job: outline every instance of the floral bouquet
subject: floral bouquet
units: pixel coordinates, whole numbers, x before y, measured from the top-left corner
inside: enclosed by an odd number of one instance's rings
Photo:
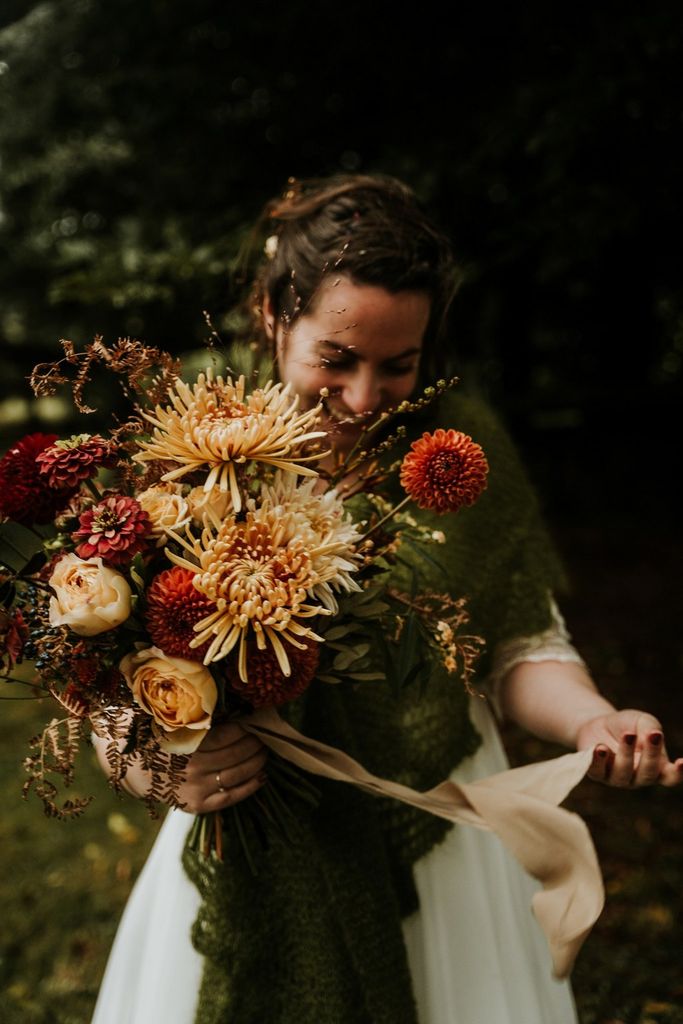
[[[407,497],[395,507],[368,493],[366,521],[355,523],[334,480],[354,478],[354,491],[370,489],[382,475],[381,456],[403,435],[403,429],[372,446],[372,431],[386,425],[386,412],[332,478],[314,468],[326,454],[326,434],[318,429],[321,406],[302,411],[288,386],[205,372],[186,384],[171,356],[126,338],[108,349],[99,337],[81,353],[65,342],[65,359],[35,368],[31,384],[40,396],[70,381],[77,410],[90,412],[82,396],[92,368],[99,364],[118,375],[134,403],[133,416],[104,434],[28,435],[13,445],[0,462],[0,515],[24,528],[34,550],[29,558],[5,536],[15,555],[0,565],[0,633],[3,679],[29,686],[38,697],[49,693],[66,712],[33,740],[25,790],[35,789],[50,816],[77,816],[89,802],[81,798],[58,805],[54,774],[71,783],[79,740],[91,728],[106,738],[114,788],[123,787],[130,764],[138,758],[151,779],[146,803],[175,802],[184,764],[217,720],[289,704],[312,684],[369,682],[391,673],[406,686],[425,668],[425,654],[469,681],[481,641],[461,634],[468,617],[463,602],[440,594],[398,592],[387,583],[401,543],[437,543],[444,536],[419,526],[402,508],[411,499],[442,512],[472,503],[485,486],[487,467],[481,448],[462,433],[440,430],[417,441],[399,467]],[[231,811],[239,830],[246,812],[288,835],[293,822],[289,796],[314,801],[317,794],[305,775],[282,757],[272,756],[265,788]],[[221,815],[199,816],[195,839],[203,850],[221,852]],[[22,658],[33,662],[32,674],[11,675]],[[421,406],[450,384],[442,382],[409,408]]]
[[[424,793],[374,775],[343,751],[306,736],[279,715],[296,718],[299,698],[309,686],[368,684],[390,678],[398,689],[426,681],[435,665],[460,675],[467,688],[482,641],[462,632],[469,619],[464,600],[422,589],[415,575],[401,588],[402,546],[443,543],[443,535],[417,523],[405,508],[409,501],[441,513],[473,503],[486,485],[487,463],[481,448],[462,432],[439,429],[414,441],[401,461],[385,458],[406,430],[388,431],[391,410],[364,430],[355,449],[331,471],[318,419],[326,394],[315,408],[302,410],[287,386],[208,371],[186,384],[170,355],[127,338],[108,347],[98,337],[80,353],[67,341],[63,360],[35,368],[31,381],[36,395],[52,394],[58,385],[71,384],[76,410],[91,413],[83,394],[94,367],[117,373],[134,411],[104,433],[59,437],[34,433],[13,444],[0,463],[0,689],[24,685],[37,697],[52,696],[62,710],[32,742],[25,793],[34,790],[50,816],[74,817],[88,805],[86,797],[59,802],[55,776],[70,785],[80,740],[92,730],[105,740],[113,787],[123,788],[130,765],[140,763],[151,781],[145,799],[153,814],[159,801],[177,806],[187,760],[214,724],[233,716],[269,748],[268,783],[240,804],[197,819],[190,841],[199,854],[222,856],[222,826],[231,827],[250,864],[253,835],[267,845],[273,833],[289,837],[298,819],[297,801],[317,801],[311,775],[345,782],[371,794],[391,797],[447,820],[494,831],[545,889],[534,896],[534,910],[550,944],[556,975],[565,976],[602,906],[603,894],[596,855],[584,823],[557,806],[586,773],[592,756],[590,749],[467,784],[447,779]],[[407,496],[392,505],[374,488],[396,472]],[[454,382],[445,380],[396,412],[418,410]],[[362,513],[351,511],[360,490]]]

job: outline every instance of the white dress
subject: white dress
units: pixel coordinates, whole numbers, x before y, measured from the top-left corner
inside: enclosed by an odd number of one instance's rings
[[[404,922],[404,933],[420,1024],[577,1024],[570,986],[552,979],[550,955],[529,906],[535,886],[492,834],[463,826],[451,828],[444,841],[416,864],[414,870],[421,910]],[[189,935],[199,904],[199,893],[184,874],[180,856],[193,817],[180,811],[169,812],[127,905],[113,946],[92,1024],[192,1024],[202,970],[202,958],[191,945]],[[451,774],[455,781],[467,782],[502,770],[508,765],[493,717],[483,699],[473,698],[472,717],[484,740],[477,752]]]

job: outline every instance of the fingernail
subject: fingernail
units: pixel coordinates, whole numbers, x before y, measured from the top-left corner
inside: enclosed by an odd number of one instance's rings
[[[605,748],[597,748],[596,751],[596,755],[600,758],[605,758],[607,755],[607,749]]]
[[[662,741],[662,733],[656,732],[649,735],[649,741],[653,746],[659,746]]]
[[[623,740],[627,745],[631,746],[635,744],[636,738],[636,734],[629,733],[623,735]]]

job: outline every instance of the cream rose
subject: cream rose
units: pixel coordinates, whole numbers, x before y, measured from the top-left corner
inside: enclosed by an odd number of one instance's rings
[[[192,517],[197,525],[203,526],[204,513],[210,510],[218,520],[223,521],[232,509],[232,503],[229,491],[222,491],[217,486],[205,491],[203,486],[196,486],[190,491],[186,500]]]
[[[211,673],[201,663],[167,655],[157,647],[151,647],[126,655],[121,661],[119,667],[127,682],[138,705],[154,719],[153,731],[163,750],[172,753],[189,754],[195,751],[211,726],[211,717],[217,701],[217,689]]]
[[[144,511],[148,513],[152,523],[152,533],[156,540],[158,548],[166,542],[168,531],[179,531],[189,523],[191,516],[187,501],[182,497],[182,486],[170,483],[166,484],[161,483],[150,487],[138,495],[136,499]]]
[[[74,632],[82,636],[93,636],[116,627],[125,621],[131,613],[131,589],[125,578],[118,572],[103,565],[101,557],[81,558],[71,552],[61,558],[55,567],[49,582],[56,595],[50,599],[49,621],[52,626],[66,625]]]

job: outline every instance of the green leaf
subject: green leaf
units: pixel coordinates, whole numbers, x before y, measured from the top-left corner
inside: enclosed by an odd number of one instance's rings
[[[349,672],[347,677],[354,680],[359,681],[383,680],[386,679],[385,673],[377,671],[375,672]]]
[[[0,603],[7,609],[11,608],[16,594],[16,586],[12,580],[6,580],[0,587]]]
[[[326,642],[334,641],[353,632],[357,632],[361,627],[354,623],[348,623],[350,624],[334,626],[323,634]]]
[[[375,601],[371,603],[359,606],[355,611],[355,615],[360,619],[372,617],[378,617],[388,611],[390,606],[386,602],[380,601]]]
[[[344,671],[350,667],[353,663],[363,657],[370,649],[370,644],[363,644],[354,649],[353,647],[339,653],[335,658],[333,662],[333,668],[339,671]]]
[[[402,679],[399,685],[399,689],[403,689],[409,686],[414,680],[419,672],[426,667],[426,663],[422,660],[417,661]]]
[[[419,555],[436,568],[438,572],[442,575],[444,579],[448,579],[448,573],[444,565],[438,562],[430,555],[426,552],[424,545],[420,544],[411,538],[406,536],[404,539],[405,543],[415,550]]]
[[[39,571],[48,562],[48,556],[43,550],[35,552],[29,559],[19,575],[22,576],[29,576]]]

